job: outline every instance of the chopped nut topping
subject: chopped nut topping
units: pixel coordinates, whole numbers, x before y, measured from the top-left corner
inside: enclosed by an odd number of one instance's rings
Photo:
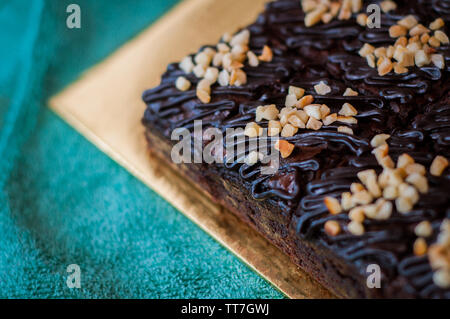
[[[413,207],[413,205],[409,199],[407,198],[402,197],[398,197],[395,201],[396,207],[398,212],[403,214],[407,213],[411,211]]]
[[[417,191],[414,187],[409,185],[406,183],[401,183],[398,188],[399,192],[399,196],[405,198],[409,199],[413,205],[418,202],[419,196],[419,195]]]
[[[323,119],[324,118],[330,114],[330,109],[327,105],[323,104],[320,107],[321,118]]]
[[[433,37],[430,37],[428,42],[430,46],[434,47],[435,48],[439,47],[440,46],[440,42],[435,36],[431,36]]]
[[[432,30],[437,30],[443,27],[444,27],[445,24],[443,19],[442,18],[438,18],[431,23],[430,24],[429,28]]]
[[[415,234],[419,237],[429,237],[432,235],[433,231],[431,224],[429,221],[423,221],[416,225],[416,226],[414,230]]]
[[[211,99],[210,93],[209,93],[206,91],[201,89],[197,89],[196,91],[196,95],[201,102],[205,104],[209,103]]]
[[[183,91],[188,91],[191,86],[191,84],[185,77],[179,76],[176,81],[176,83],[175,85],[178,90]]]
[[[389,33],[390,37],[395,38],[397,38],[401,36],[405,36],[407,33],[407,28],[403,26],[399,25],[394,25],[389,28]]]
[[[410,174],[417,173],[423,175],[427,174],[426,173],[426,170],[424,166],[420,164],[416,163],[412,164],[410,164],[405,167],[405,171],[407,175],[412,175]]]
[[[366,57],[367,62],[368,64],[371,68],[375,68],[376,64],[375,63],[375,56],[374,58],[373,54],[368,54]]]
[[[271,62],[273,58],[273,54],[271,48],[266,45],[264,45],[263,49],[262,54],[258,57],[260,61],[267,62]]]
[[[343,96],[358,96],[358,92],[355,91],[350,88],[346,88],[345,92],[344,92]]]
[[[205,75],[206,69],[204,65],[199,64],[195,66],[193,70],[194,75],[198,78],[202,78]]]
[[[342,212],[342,210],[341,206],[339,202],[336,198],[327,196],[327,197],[324,198],[324,202],[327,208],[332,215],[336,215]]]
[[[278,140],[275,144],[275,149],[279,151],[282,157],[282,158],[286,158],[293,152],[295,145],[288,142],[284,140]]]
[[[293,125],[294,127],[301,128],[305,128],[306,126],[305,124],[297,114],[292,114],[294,115],[289,116],[288,120],[289,124]]]
[[[322,95],[326,95],[331,92],[331,88],[326,84],[322,81],[320,83],[314,86],[314,88],[317,94]]]
[[[355,206],[354,205],[351,193],[349,192],[345,192],[341,194],[341,205],[344,210],[348,210]]]
[[[246,128],[245,126],[244,134],[249,137],[252,138],[260,136],[263,134],[263,128],[254,122],[249,122],[251,123],[247,123]]]
[[[421,24],[419,24],[415,26],[410,30],[409,35],[413,37],[417,35],[422,35],[422,34],[430,32],[430,30]]]
[[[352,195],[352,199],[353,203],[358,205],[359,204],[364,205],[372,203],[373,197],[368,191],[364,190],[363,190]]]
[[[337,121],[337,114],[335,113],[333,113],[327,116],[322,120],[323,124],[327,126],[330,125],[336,121]]]
[[[357,119],[353,117],[349,116],[337,116],[337,117],[336,121],[349,124],[357,124]]]
[[[321,109],[321,105],[319,104],[312,104],[305,106],[303,109],[306,113],[308,116],[312,117],[317,120],[321,120],[322,117],[320,107]]]
[[[368,17],[367,16],[367,15],[363,13],[359,13],[361,14],[358,14],[356,20],[358,24],[364,27],[366,26]]]
[[[349,216],[350,220],[360,223],[361,223],[365,220],[364,208],[361,206],[353,208],[349,212]]]
[[[431,60],[434,65],[440,69],[444,69],[445,65],[445,63],[444,56],[441,54],[432,54],[431,56]]]
[[[417,238],[415,242],[414,241],[414,245],[413,249],[414,255],[419,256],[425,255],[427,251],[427,246],[426,241],[422,238]]]
[[[210,68],[207,68],[205,73],[204,78],[210,82],[212,84],[216,82],[219,74],[219,70],[217,68],[213,67],[208,67]]]
[[[287,107],[291,107],[295,106],[298,101],[297,102],[297,98],[295,94],[289,94],[286,96],[285,105]]]
[[[450,42],[448,36],[443,32],[438,30],[434,32],[434,35],[438,41],[439,40],[442,44],[449,44]]]
[[[387,74],[392,71],[393,67],[393,65],[390,59],[388,58],[381,57],[381,62],[378,66],[378,74],[381,76],[383,76]]]
[[[398,188],[395,186],[390,185],[386,187],[385,187],[383,191],[383,198],[390,200],[392,200],[398,197]]]
[[[385,141],[390,138],[390,135],[388,134],[378,134],[372,138],[371,143],[370,141],[371,146],[375,148],[388,143]]]
[[[230,76],[227,70],[223,69],[219,74],[218,78],[218,82],[220,86],[225,86],[229,85],[230,77]]]
[[[411,156],[405,153],[398,157],[397,163],[397,167],[400,168],[406,168],[408,165],[413,164],[414,164],[415,161],[414,160]]]
[[[226,53],[230,52],[230,47],[225,43],[218,43],[216,47],[217,47],[218,51],[221,53]]]
[[[256,109],[256,122],[259,122],[264,119],[267,120],[274,120],[278,118],[279,112],[275,105],[271,104],[272,105],[258,106]]]
[[[375,49],[376,48],[367,43],[365,43],[361,49],[359,51],[359,55],[363,57],[367,57],[366,56],[373,53]]]
[[[322,127],[323,123],[320,121],[319,121],[312,117],[310,117],[306,125],[306,128],[314,130],[318,130]]]
[[[268,126],[268,136],[275,136],[279,135],[282,129],[281,123],[279,121],[271,120],[270,119]]]
[[[352,135],[354,134],[353,130],[350,128],[346,126],[339,126],[337,129],[338,132],[341,133],[346,133]]]
[[[392,1],[388,0],[380,2],[380,6],[381,8],[384,13],[388,13],[388,12],[396,9],[397,7],[396,3]]]
[[[320,3],[320,5],[316,5],[315,9],[307,13],[305,17],[304,22],[306,27],[310,27],[320,22],[322,18],[322,15],[327,11],[327,7],[325,5],[321,5]]]
[[[241,86],[241,85],[245,85],[247,82],[247,77],[245,72],[239,69],[235,69],[231,72],[230,79],[230,85]]]
[[[408,29],[408,30],[412,28],[418,24],[418,22],[416,18],[412,15],[409,15],[404,18],[398,21],[398,24]]]
[[[436,176],[441,176],[443,172],[447,167],[449,163],[447,159],[444,157],[439,155],[437,156],[436,156],[431,165],[430,170],[431,175]]]
[[[428,192],[428,181],[426,177],[422,175],[417,173],[413,173],[406,178],[406,182],[410,183],[411,184],[418,189],[420,193],[425,194]]]
[[[192,60],[191,56],[186,56],[179,64],[180,69],[184,71],[187,74],[192,72],[195,66]]]
[[[249,65],[253,67],[257,67],[259,64],[259,60],[257,56],[252,51],[248,51],[247,53],[247,57],[249,62]]]
[[[375,213],[372,218],[376,220],[385,220],[389,219],[392,213],[392,211],[393,207],[392,202],[384,200],[385,199],[380,198],[375,202],[376,209]]]
[[[203,51],[198,53],[197,53],[194,59],[196,64],[199,65],[203,66],[205,68],[209,65],[212,59],[212,58],[207,52]]]
[[[354,116],[358,114],[357,110],[349,103],[344,103],[341,109],[338,113],[339,115],[348,116]]]
[[[333,220],[328,220],[324,225],[324,229],[326,233],[330,236],[335,236],[339,234],[341,230],[341,228],[338,222]]]
[[[436,285],[444,289],[446,289],[450,288],[450,270],[445,268],[444,268],[436,271],[433,276],[433,280]]]
[[[300,99],[296,105],[298,109],[299,108],[301,109],[304,108],[306,105],[310,105],[314,100],[313,96],[311,95],[307,95],[301,98]]]
[[[350,233],[354,235],[359,236],[363,235],[365,231],[363,224],[355,221],[351,221],[347,226],[347,229]]]
[[[255,165],[258,161],[259,160],[263,157],[263,154],[260,153],[255,151],[253,151],[249,153],[245,160],[245,163],[249,166]]]
[[[426,54],[424,50],[419,50],[415,52],[415,62],[416,66],[421,67],[430,64],[431,60],[429,56]]]
[[[294,86],[289,86],[288,91],[288,93],[289,95],[294,94],[298,100],[304,96],[305,90],[302,88],[301,88]]]
[[[355,193],[365,190],[364,186],[362,184],[358,183],[352,183],[350,189],[352,193]]]
[[[239,44],[243,45],[247,45],[249,41],[250,37],[250,33],[249,30],[245,29],[243,30],[232,37],[230,41],[229,41],[231,46],[239,45]]]
[[[298,129],[298,128],[290,124],[285,124],[281,132],[281,136],[284,137],[291,137],[295,135],[297,133]]]

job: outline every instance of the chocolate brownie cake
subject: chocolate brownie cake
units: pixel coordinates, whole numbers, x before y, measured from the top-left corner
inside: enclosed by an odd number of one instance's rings
[[[158,86],[143,93],[143,99],[147,106],[143,120],[150,149],[163,157],[217,202],[225,206],[291,257],[293,261],[339,297],[388,298],[450,298],[450,171],[447,166],[450,155],[450,48],[449,44],[450,0],[380,1],[340,0],[279,0],[268,3],[256,22],[233,35],[225,34],[218,44],[206,46],[179,62],[169,65]],[[224,134],[230,129],[241,129],[244,148],[236,154],[228,152],[228,147],[238,148],[238,142],[224,138],[223,144],[227,151],[214,153],[224,161],[173,164],[173,147],[179,142],[171,134],[182,128],[194,133],[196,121],[202,120],[201,142],[204,149],[213,141],[204,131],[214,127]],[[264,140],[277,155],[278,165],[273,172],[263,173],[262,167],[273,166],[274,162],[264,160],[269,155],[249,142]]]

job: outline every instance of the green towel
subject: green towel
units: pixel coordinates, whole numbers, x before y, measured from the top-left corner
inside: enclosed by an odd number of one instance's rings
[[[11,0],[0,2],[0,200],[0,298],[207,298],[280,298],[281,294],[166,202],[93,146],[49,110],[45,104],[48,98],[76,79],[80,73],[101,60],[171,8],[178,0],[57,0]],[[69,29],[66,25],[66,8],[73,2],[81,7],[81,29]],[[68,288],[67,277],[76,273],[67,272],[67,266],[76,263],[80,268],[80,288]]]

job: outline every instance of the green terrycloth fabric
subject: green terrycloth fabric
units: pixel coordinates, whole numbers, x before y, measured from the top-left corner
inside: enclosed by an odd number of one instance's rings
[[[283,297],[275,289],[163,200],[88,142],[47,108],[45,100],[74,80],[80,73],[101,60],[172,7],[177,0],[31,0],[0,1],[0,251],[0,298],[197,298],[246,298]],[[81,29],[67,29],[66,24],[66,6],[75,2],[81,6]],[[66,284],[67,273],[66,268],[69,264],[78,264],[81,269],[81,289],[69,289]]]

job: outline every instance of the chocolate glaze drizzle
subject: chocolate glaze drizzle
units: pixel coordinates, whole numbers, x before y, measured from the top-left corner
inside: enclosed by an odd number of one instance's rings
[[[326,104],[336,113],[345,101],[351,103],[358,111],[358,124],[350,125],[355,135],[336,132],[338,122],[317,131],[301,130],[288,140],[296,146],[293,155],[281,160],[280,170],[274,175],[260,175],[260,165],[249,166],[235,161],[249,153],[238,154],[234,161],[223,164],[223,176],[238,175],[244,185],[248,186],[256,200],[270,200],[283,207],[291,218],[290,228],[301,238],[319,241],[353,264],[365,275],[366,264],[378,263],[383,271],[383,280],[391,282],[399,278],[405,279],[407,293],[418,297],[450,298],[450,290],[443,290],[433,284],[431,268],[426,257],[413,256],[414,226],[423,219],[431,221],[436,233],[441,221],[450,217],[450,173],[448,168],[441,177],[428,176],[430,187],[429,193],[421,197],[413,212],[403,215],[396,213],[387,221],[364,220],[365,235],[355,236],[346,232],[332,238],[323,231],[324,222],[331,219],[339,220],[343,229],[349,221],[347,214],[331,216],[322,202],[325,196],[339,197],[341,193],[349,190],[351,183],[357,181],[356,172],[369,168],[381,170],[371,153],[370,138],[379,133],[390,133],[390,154],[394,160],[405,151],[427,167],[438,153],[450,159],[450,46],[442,46],[437,50],[445,56],[446,68],[442,70],[432,66],[421,68],[410,68],[408,73],[399,75],[392,73],[382,77],[358,55],[358,50],[366,42],[376,46],[389,45],[395,42],[388,34],[388,27],[407,14],[415,14],[425,26],[439,16],[446,21],[445,33],[449,34],[450,16],[450,0],[433,0],[397,1],[398,9],[382,16],[382,27],[378,29],[361,28],[354,20],[344,21],[335,20],[328,24],[307,28],[303,25],[304,17],[299,0],[280,0],[266,4],[266,9],[249,28],[251,34],[250,49],[258,54],[266,43],[274,51],[274,60],[269,63],[261,63],[258,68],[244,67],[249,82],[243,87],[227,87],[213,86],[211,103],[203,104],[196,98],[195,89],[184,92],[177,91],[174,82],[182,74],[194,85],[199,81],[193,74],[186,75],[176,64],[169,65],[159,86],[144,92],[143,99],[147,105],[143,121],[144,125],[158,129],[169,141],[172,130],[179,127],[193,129],[194,120],[203,120],[203,128],[216,127],[224,132],[228,128],[242,127],[254,119],[256,106],[264,104],[283,105],[289,84],[305,88],[307,94],[313,94],[316,102]],[[323,81],[333,88],[328,96],[316,96],[312,86]],[[342,97],[347,86],[361,93],[356,97]],[[429,245],[437,238],[427,239]],[[364,1],[366,5],[375,1]]]

